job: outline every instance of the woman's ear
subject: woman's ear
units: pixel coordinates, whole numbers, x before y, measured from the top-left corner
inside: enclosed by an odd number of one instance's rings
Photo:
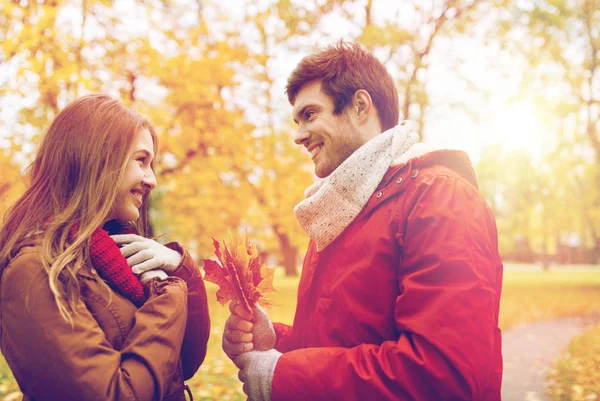
[[[370,94],[365,90],[361,89],[356,91],[353,97],[353,107],[355,111],[359,123],[363,123],[367,121],[369,116],[374,110],[373,103]]]

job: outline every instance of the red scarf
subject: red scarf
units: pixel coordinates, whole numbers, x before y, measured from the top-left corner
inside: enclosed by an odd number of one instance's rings
[[[92,265],[97,272],[111,287],[134,303],[138,307],[142,305],[146,299],[143,285],[133,273],[127,262],[126,258],[122,255],[119,248],[114,240],[109,236],[109,232],[100,226],[92,235],[89,242],[89,252]],[[114,234],[124,234],[135,233],[134,231],[113,223],[104,226]],[[77,233],[78,228],[78,224],[75,224],[70,231],[71,236]]]

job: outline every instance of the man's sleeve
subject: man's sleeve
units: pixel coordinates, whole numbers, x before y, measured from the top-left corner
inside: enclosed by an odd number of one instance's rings
[[[281,323],[275,322],[273,324],[276,335],[276,340],[275,349],[281,352],[288,352],[296,348],[292,339],[293,326]]]
[[[396,239],[404,254],[398,266],[398,295],[395,307],[395,320],[399,335],[396,340],[377,345],[365,344],[352,348],[307,348],[284,353],[279,360],[274,373],[272,392],[272,401],[308,400],[323,401],[393,400],[398,401],[478,400],[485,393],[493,374],[495,339],[497,328],[499,289],[497,269],[501,269],[497,248],[495,223],[485,202],[474,187],[459,178],[434,177],[418,186],[405,203],[401,212],[406,218],[406,225],[399,228]]]

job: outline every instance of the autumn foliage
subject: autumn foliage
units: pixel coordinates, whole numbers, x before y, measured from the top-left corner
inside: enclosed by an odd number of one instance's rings
[[[222,305],[230,301],[238,301],[246,311],[251,312],[256,303],[269,308],[272,302],[262,294],[275,290],[272,284],[274,275],[274,269],[268,268],[260,263],[258,252],[255,244],[249,241],[245,233],[241,238],[230,235],[229,240],[222,243],[213,239],[214,248],[218,261],[204,259],[205,280],[218,285],[219,289],[216,294],[218,300]]]

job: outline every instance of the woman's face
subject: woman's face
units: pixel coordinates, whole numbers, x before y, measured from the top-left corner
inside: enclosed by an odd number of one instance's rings
[[[120,221],[135,221],[139,218],[140,214],[139,210],[142,205],[143,201],[150,191],[156,187],[156,180],[151,165],[154,156],[153,149],[153,140],[151,134],[147,129],[143,128],[135,135],[132,155],[126,166],[124,176],[120,186],[112,213],[111,219],[116,219]]]

